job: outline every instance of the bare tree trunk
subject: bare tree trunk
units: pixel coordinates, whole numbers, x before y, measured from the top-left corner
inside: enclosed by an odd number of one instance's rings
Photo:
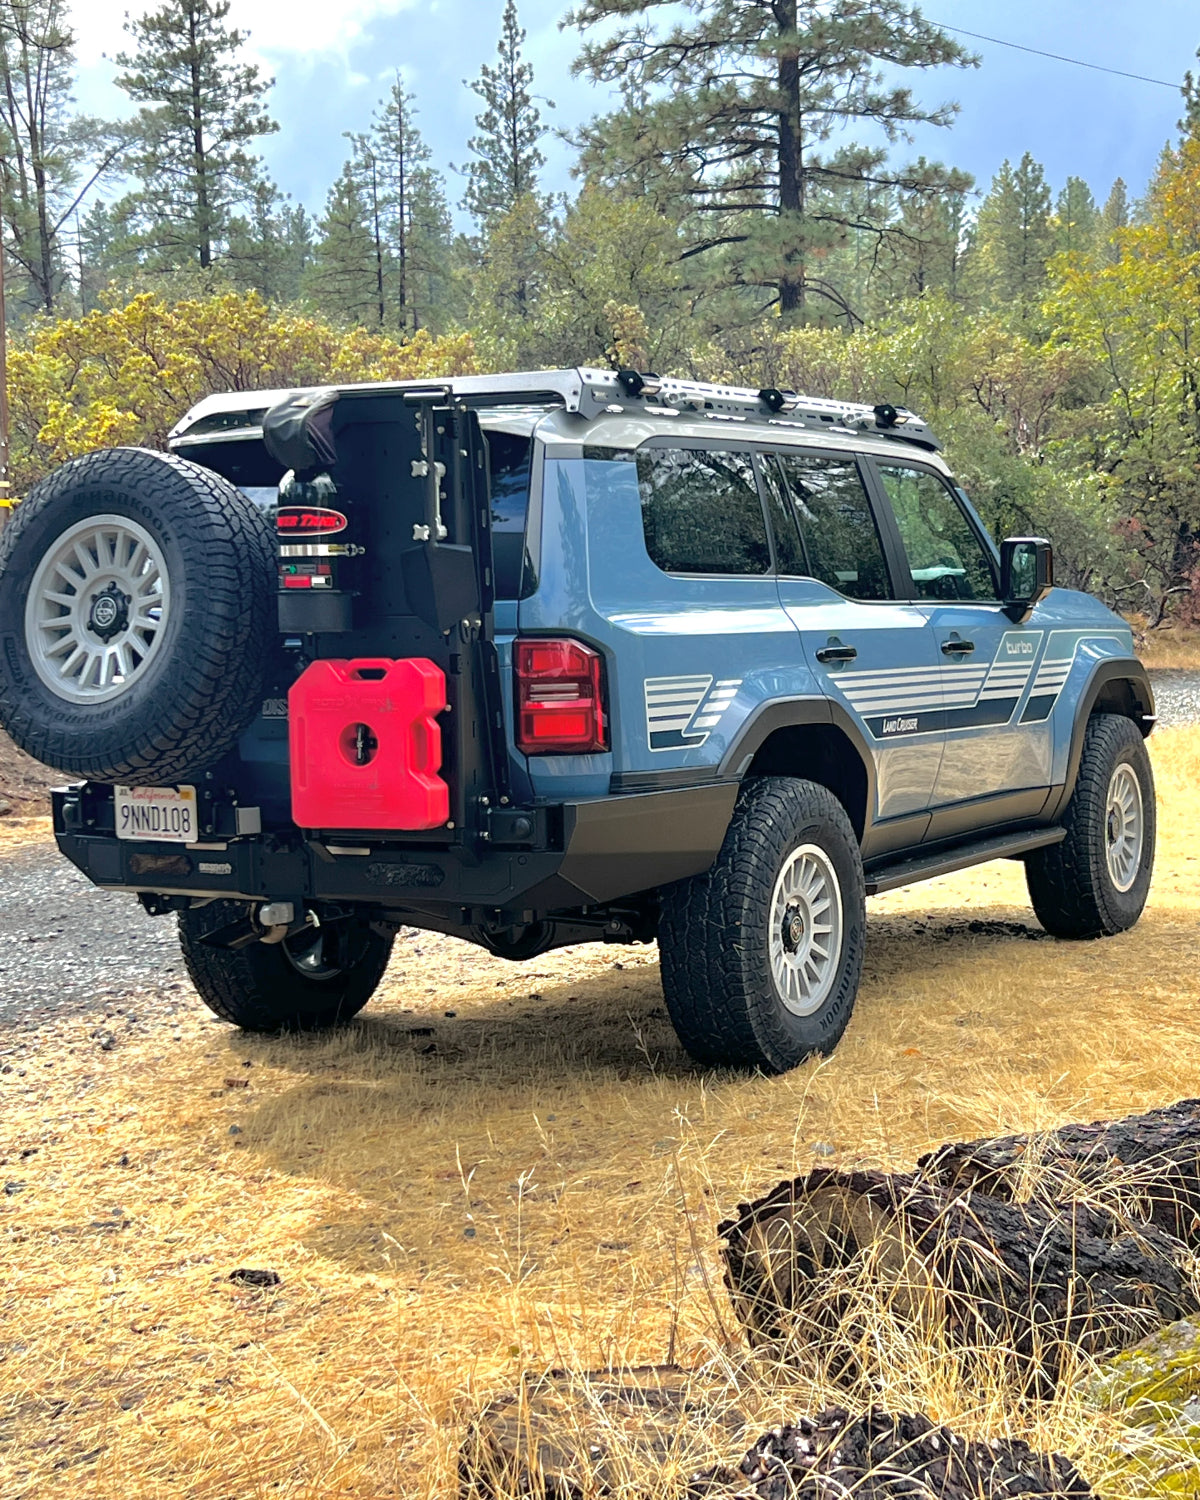
[[[212,233],[206,157],[203,129],[203,111],[196,9],[190,5],[188,13],[189,38],[191,49],[190,73],[193,159],[196,188],[199,264],[202,269],[210,269],[212,262]]]
[[[801,128],[799,54],[795,49],[784,52],[779,58],[777,80],[780,97],[780,111],[778,119],[778,177],[780,214],[786,225],[790,222],[799,233],[804,216],[803,146]],[[804,270],[800,252],[789,247],[785,252],[785,268],[778,285],[780,311],[785,317],[800,311],[804,301]],[[795,33],[797,28],[797,0],[775,0],[773,7],[780,34]]]

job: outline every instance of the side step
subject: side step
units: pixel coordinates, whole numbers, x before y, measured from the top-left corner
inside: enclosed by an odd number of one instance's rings
[[[1016,857],[1060,842],[1066,837],[1066,831],[1062,826],[1001,835],[876,868],[866,872],[866,895],[876,895],[920,881],[947,874],[995,859]]]

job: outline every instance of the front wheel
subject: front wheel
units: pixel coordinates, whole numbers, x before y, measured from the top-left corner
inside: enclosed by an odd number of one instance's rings
[[[252,1033],[324,1030],[351,1019],[371,998],[386,971],[393,941],[359,918],[341,918],[316,926],[274,945],[257,942],[238,949],[214,946],[205,939],[242,918],[245,908],[237,903],[221,901],[179,913],[180,943],[187,971],[202,1000],[219,1018]]]
[[[1156,809],[1153,773],[1142,734],[1126,716],[1111,714],[1096,714],[1087,724],[1076,784],[1063,821],[1067,831],[1064,841],[1026,856],[1027,883],[1034,910],[1044,929],[1057,936],[1077,939],[1114,935],[1135,925],[1145,906],[1152,876],[1156,838]]]
[[[846,1027],[857,994],[865,944],[865,889],[859,846],[844,808],[826,788],[805,780],[772,776],[751,781],[740,797],[718,859],[711,870],[663,892],[659,940],[662,981],[668,1009],[679,1038],[692,1056],[704,1064],[758,1068],[771,1073],[783,1073],[809,1056],[831,1052]]]

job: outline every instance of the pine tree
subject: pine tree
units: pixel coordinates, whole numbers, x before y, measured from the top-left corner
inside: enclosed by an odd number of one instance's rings
[[[538,178],[546,160],[538,145],[547,133],[533,90],[533,69],[521,56],[527,33],[520,27],[515,0],[506,0],[496,66],[483,65],[478,78],[469,85],[486,106],[476,118],[477,134],[467,142],[474,159],[467,164],[468,185],[463,204],[485,233],[501,217],[510,213],[525,196],[539,197]],[[541,101],[554,108],[552,101]]]
[[[1069,176],[1056,201],[1054,221],[1054,238],[1056,252],[1073,254],[1090,252],[1096,244],[1100,218],[1100,214],[1087,182],[1076,176]]]
[[[286,202],[272,182],[263,178],[256,188],[249,215],[231,220],[225,261],[233,284],[240,289],[257,291],[270,302],[281,305],[295,302],[300,296],[304,274],[313,256],[312,222],[303,206],[296,207]]]
[[[1185,74],[1181,91],[1184,101],[1185,113],[1178,123],[1178,127],[1184,139],[1200,138],[1200,80],[1189,69]],[[1197,59],[1200,63],[1200,50],[1197,50]]]
[[[380,179],[383,238],[387,251],[388,301],[394,315],[389,318],[403,334],[437,321],[447,292],[453,236],[444,180],[430,164],[431,153],[416,123],[415,101],[398,78],[376,112],[368,144],[377,161]]]
[[[136,224],[137,205],[133,195],[126,195],[112,205],[97,201],[79,224],[77,239],[81,310],[85,314],[99,307],[103,291],[114,285],[123,289],[134,285],[140,270],[140,243]]]
[[[1114,265],[1120,258],[1120,253],[1115,241],[1115,237],[1119,231],[1127,227],[1130,221],[1130,209],[1127,188],[1123,180],[1119,176],[1114,182],[1101,213],[1101,232],[1104,240],[1106,257]]]
[[[846,296],[822,271],[827,257],[861,231],[883,244],[895,230],[885,215],[861,225],[846,212],[841,188],[848,184],[935,196],[961,188],[962,178],[938,172],[912,173],[889,164],[887,147],[851,144],[827,155],[825,145],[848,126],[861,125],[892,142],[915,123],[950,124],[953,106],[924,107],[907,88],[883,78],[881,69],[924,68],[972,62],[959,45],[902,0],[714,0],[661,29],[650,19],[656,0],[582,0],[563,22],[585,29],[619,20],[604,39],[586,45],[575,67],[598,81],[644,87],[650,102],[634,116],[613,114],[587,128],[584,143],[592,174],[615,185],[651,159],[677,182],[679,203],[694,225],[689,255],[705,257],[729,279],[771,289],[767,302],[791,316],[815,301],[853,318]]]
[[[206,271],[221,251],[237,209],[252,205],[261,182],[260,164],[249,148],[256,139],[277,129],[263,103],[273,81],[261,78],[257,66],[238,60],[245,37],[227,24],[231,0],[165,0],[158,10],[125,22],[136,48],[115,59],[123,71],[115,82],[142,107],[137,120],[138,140],[129,165],[142,184],[138,197],[144,236],[162,266],[196,265]]]
[[[1004,161],[981,205],[976,225],[973,255],[977,282],[985,305],[1024,322],[1035,316],[1045,286],[1047,261],[1054,252],[1054,228],[1051,221],[1051,194],[1042,168],[1027,151],[1016,168]]]
[[[325,213],[318,222],[319,237],[304,288],[323,314],[337,322],[379,325],[379,245],[373,233],[371,210],[361,186],[362,160],[347,161],[328,195]]]
[[[90,188],[120,154],[120,143],[105,127],[72,114],[73,34],[66,20],[64,0],[0,0],[0,190],[8,253],[23,274],[26,285],[9,286],[12,303],[26,302],[30,309],[52,314],[67,277],[62,241],[65,226]],[[95,158],[92,169],[84,170],[89,156]]]
[[[887,255],[878,255],[873,235],[862,236],[865,280],[857,301],[872,314],[883,311],[897,297],[919,296],[939,290],[957,298],[965,237],[966,205],[969,180],[960,187],[937,196],[909,190],[890,195],[895,202],[890,221],[892,229],[885,246]],[[909,169],[915,174],[931,170],[923,156]],[[872,206],[871,217],[878,217],[883,210]],[[941,172],[946,169],[936,166],[932,169]]]

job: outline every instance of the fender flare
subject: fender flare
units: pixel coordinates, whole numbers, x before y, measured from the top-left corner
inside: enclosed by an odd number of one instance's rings
[[[1149,736],[1155,719],[1155,704],[1153,692],[1146,669],[1137,657],[1106,657],[1095,664],[1077,701],[1072,728],[1066,777],[1056,801],[1052,800],[1047,809],[1050,822],[1057,822],[1064,813],[1074,791],[1082,755],[1087,724],[1103,691],[1116,682],[1128,687],[1132,711],[1129,715],[1145,738]]]
[[[814,695],[770,700],[760,704],[748,717],[726,751],[718,771],[719,778],[741,781],[755,755],[773,733],[781,729],[810,726],[830,726],[841,731],[853,746],[862,765],[866,780],[866,797],[864,836],[874,823],[877,792],[875,758],[862,731],[842,705],[824,696]]]

